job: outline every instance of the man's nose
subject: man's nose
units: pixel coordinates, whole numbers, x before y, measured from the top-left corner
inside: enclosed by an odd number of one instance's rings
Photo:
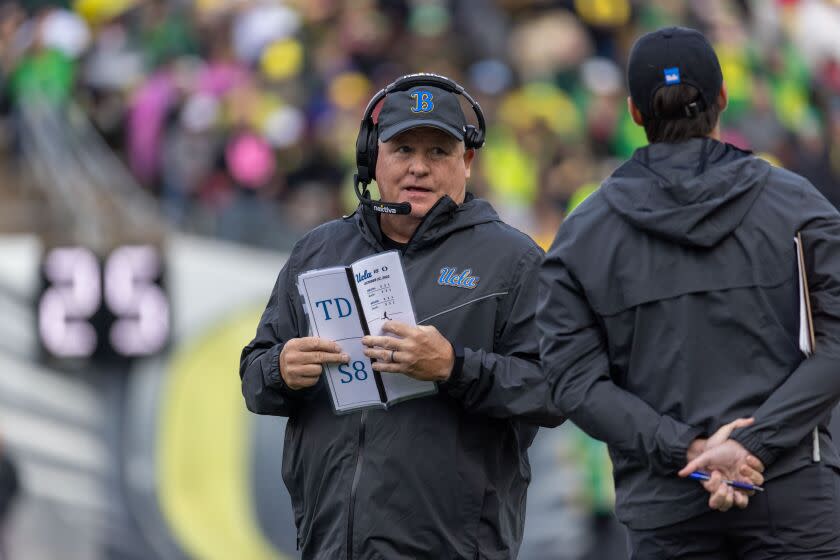
[[[430,170],[428,163],[423,155],[419,155],[413,158],[412,158],[409,169],[409,173],[416,176],[422,176],[428,174]]]

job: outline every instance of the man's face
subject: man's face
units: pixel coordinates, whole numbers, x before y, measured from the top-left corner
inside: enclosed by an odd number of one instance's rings
[[[376,168],[376,176],[382,200],[389,202],[410,202],[412,207],[411,217],[422,218],[440,198],[447,195],[460,205],[465,199],[466,180],[470,177],[470,171],[475,152],[471,149],[465,151],[464,144],[445,132],[432,127],[419,127],[402,132],[384,143],[380,142]]]

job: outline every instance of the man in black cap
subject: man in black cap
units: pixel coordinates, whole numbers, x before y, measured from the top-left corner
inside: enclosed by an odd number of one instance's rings
[[[489,204],[465,191],[482,130],[468,127],[456,93],[415,76],[388,86],[376,125],[370,115],[377,98],[371,101],[360,132],[359,174],[374,168],[382,202],[364,200],[352,215],[320,226],[300,239],[279,276],[253,340],[242,352],[240,371],[246,406],[255,413],[288,416],[282,474],[291,495],[302,557],[334,560],[347,558],[514,559],[523,535],[526,490],[530,476],[527,452],[538,428],[516,417],[520,410],[538,410],[543,376],[538,361],[538,337],[533,319],[536,308],[536,273],[543,254],[531,239],[502,222]],[[322,373],[322,364],[349,360],[339,343],[311,336],[295,282],[299,273],[347,263],[392,248],[400,251],[419,327],[389,320],[383,329],[396,337],[369,336],[362,340],[376,370],[440,383],[437,395],[403,402],[386,411],[372,410],[336,416]],[[555,424],[560,419],[533,419]]]
[[[716,558],[840,558],[840,460],[825,428],[840,391],[840,215],[807,180],[719,140],[719,115],[728,102],[720,67],[712,47],[699,31],[668,27],[641,37],[632,49],[628,66],[629,110],[635,122],[645,129],[650,145],[639,149],[566,219],[547,255],[541,274],[537,321],[541,337],[541,356],[557,407],[590,435],[608,444],[614,467],[617,517],[628,527],[634,559]],[[816,336],[816,352],[806,360],[798,348],[799,318],[798,282],[794,236],[802,233]],[[766,491],[750,495],[733,490],[722,478],[761,484],[763,477]],[[712,479],[704,484],[686,477],[694,470],[711,471]]]

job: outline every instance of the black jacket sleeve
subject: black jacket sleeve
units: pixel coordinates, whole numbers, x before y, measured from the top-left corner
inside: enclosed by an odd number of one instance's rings
[[[560,425],[564,420],[548,397],[548,387],[539,361],[538,334],[535,321],[538,267],[542,259],[542,252],[535,247],[524,255],[515,268],[518,272],[497,314],[496,337],[492,350],[456,347],[456,365],[449,380],[441,386],[459,400],[468,411],[498,418],[517,418],[548,427]]]
[[[798,444],[825,418],[840,399],[840,216],[835,215],[811,223],[801,231],[802,236],[816,342],[813,354],[800,365],[768,398],[754,413],[755,421],[753,425],[736,432],[733,437],[768,466],[774,462],[781,452]]]
[[[288,416],[293,414],[296,407],[315,391],[318,385],[306,389],[294,390],[287,387],[280,374],[279,365],[279,356],[285,342],[291,339],[306,335],[300,328],[307,328],[305,317],[300,317],[294,291],[296,285],[290,264],[291,257],[279,274],[268,303],[263,313],[254,338],[242,351],[240,363],[240,375],[243,395],[248,409],[254,413],[271,415]]]
[[[669,416],[660,414],[640,398],[614,384],[609,372],[609,360],[603,332],[580,284],[565,264],[557,241],[544,262],[540,275],[537,326],[541,336],[540,353],[552,392],[551,397],[559,410],[589,435],[608,444],[613,450],[633,458],[659,474],[671,474],[686,464],[686,448],[702,433],[702,429],[689,426]]]

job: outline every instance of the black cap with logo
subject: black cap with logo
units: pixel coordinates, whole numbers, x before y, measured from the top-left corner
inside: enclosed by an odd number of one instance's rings
[[[699,92],[700,98],[694,107],[687,107],[685,116],[689,117],[698,112],[703,111],[717,99],[723,82],[722,72],[716,53],[704,35],[693,29],[681,27],[667,27],[647,34],[638,39],[631,50],[628,65],[628,84],[632,100],[645,118],[654,116],[653,101],[656,92],[662,87],[679,84],[686,84],[692,86]]]
[[[458,95],[436,87],[423,85],[404,91],[394,91],[385,97],[377,121],[379,141],[386,142],[399,133],[416,127],[433,127],[448,133],[460,141],[464,141],[464,133],[467,122],[459,102]]]

